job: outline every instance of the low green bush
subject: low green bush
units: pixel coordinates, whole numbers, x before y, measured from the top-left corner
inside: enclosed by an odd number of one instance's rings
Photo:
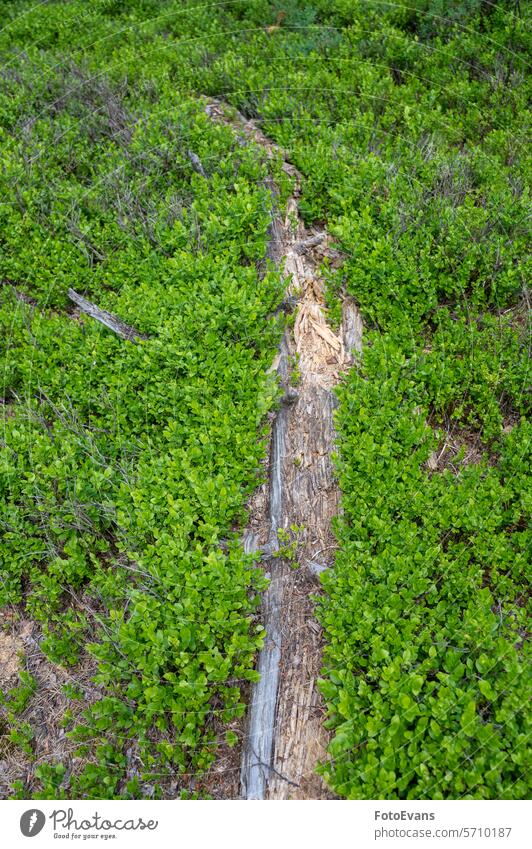
[[[272,315],[281,297],[282,281],[272,270],[257,275],[267,244],[270,201],[262,152],[204,115],[202,95],[221,97],[260,123],[302,173],[300,208],[307,222],[328,226],[344,256],[341,269],[325,266],[331,319],[340,320],[339,295],[348,294],[360,304],[366,327],[362,364],[340,386],[338,464],[342,501],[336,566],[324,576],[319,612],[326,640],[322,686],[332,733],[330,756],[320,769],[335,792],[347,798],[522,798],[526,791],[526,612],[529,594],[527,462],[529,457],[526,260],[530,162],[526,144],[528,13],[522,4],[421,0],[405,5],[356,0],[247,0],[215,6],[191,2],[49,2],[44,6],[2,1],[0,120],[2,191],[8,202],[0,206],[0,324],[4,419],[0,455],[2,604],[18,605],[42,625],[44,651],[57,663],[74,664],[89,639],[103,695],[74,730],[86,765],[72,773],[64,764],[40,764],[33,793],[44,798],[163,795],[177,775],[179,792],[195,795],[185,776],[205,772],[225,735],[224,723],[245,710],[238,683],[250,681],[262,631],[255,617],[263,579],[236,542],[247,496],[256,484],[264,447],[264,416],[274,403],[275,387],[265,376],[281,331]],[[133,325],[148,338],[133,346],[73,312],[66,295],[69,285]],[[139,743],[143,770],[133,775],[126,755],[132,739]],[[278,162],[272,164],[283,200],[289,183]],[[12,789],[18,799],[28,791],[19,780]]]

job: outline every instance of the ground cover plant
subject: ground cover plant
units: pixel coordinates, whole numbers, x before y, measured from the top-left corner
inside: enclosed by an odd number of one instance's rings
[[[270,203],[262,154],[204,116],[201,97],[218,96],[259,122],[303,174],[301,208],[308,223],[324,221],[345,257],[341,270],[325,268],[332,319],[345,292],[359,303],[366,327],[363,357],[339,388],[337,465],[343,497],[335,568],[325,575],[318,609],[326,640],[322,688],[333,738],[322,772],[333,791],[346,798],[523,798],[527,791],[528,724],[529,486],[530,448],[526,249],[530,167],[526,144],[529,22],[520,2],[412,0],[408,5],[360,0],[195,2],[52,2],[32,10],[27,2],[0,3],[2,182],[0,261],[4,415],[2,439],[2,602],[14,615],[36,619],[43,631],[42,649],[53,662],[74,668],[89,637],[102,696],[82,719],[65,723],[81,747],[71,764],[39,758],[13,792],[72,796],[165,794],[177,774],[179,790],[195,790],[188,777],[206,772],[231,722],[245,710],[238,683],[253,677],[253,659],[262,634],[254,613],[263,578],[237,544],[235,531],[264,453],[264,419],[276,391],[265,375],[279,337],[280,277],[264,267]],[[71,285],[148,337],[134,345],[73,314],[66,295]],[[30,679],[22,679],[4,704],[7,745],[34,751],[23,713],[33,697]],[[132,765],[131,741],[140,742]]]
[[[125,796],[163,793],[166,779],[184,773],[183,786],[207,768],[225,739],[225,728],[243,713],[240,685],[254,677],[253,660],[264,631],[254,616],[264,578],[237,544],[235,528],[243,521],[246,496],[257,483],[264,450],[264,417],[276,394],[275,385],[265,377],[281,330],[274,311],[281,294],[279,275],[256,266],[265,257],[271,198],[262,182],[266,171],[259,151],[241,147],[230,130],[214,126],[197,101],[181,96],[167,83],[155,95],[134,82],[117,85],[70,61],[58,67],[36,48],[5,81],[3,181],[0,313],[3,375],[1,603],[14,619],[28,616],[42,627],[41,651],[53,662],[76,670],[86,641],[96,662],[101,696],[75,724],[65,715],[65,727],[78,743],[74,765],[38,759],[13,789],[22,795]],[[70,285],[133,325],[144,338],[128,343],[73,310],[66,295]],[[5,708],[13,726],[22,708],[16,687],[5,694]],[[66,7],[59,3],[50,17],[37,17],[46,31],[60,25]]]

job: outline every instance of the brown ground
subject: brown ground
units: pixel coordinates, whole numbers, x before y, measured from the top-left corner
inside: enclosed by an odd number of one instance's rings
[[[36,682],[35,693],[30,699],[27,706],[16,718],[20,723],[29,723],[34,733],[33,753],[30,759],[17,745],[10,744],[5,733],[0,739],[0,798],[7,798],[14,780],[22,780],[27,787],[27,795],[32,791],[32,776],[36,765],[45,761],[69,761],[76,746],[66,735],[62,722],[66,709],[70,708],[74,717],[79,717],[89,701],[93,700],[99,696],[98,688],[91,682],[95,669],[95,662],[86,655],[76,667],[69,671],[47,660],[39,647],[40,633],[36,624],[16,614],[6,612],[0,614],[0,627],[5,628],[9,626],[10,634],[0,631],[0,687],[4,695],[19,684],[19,671],[24,669],[30,673]],[[65,695],[62,688],[66,684],[74,684],[82,692],[82,699],[73,701]],[[0,711],[0,735],[7,725],[1,718],[7,714],[8,706],[1,706]]]

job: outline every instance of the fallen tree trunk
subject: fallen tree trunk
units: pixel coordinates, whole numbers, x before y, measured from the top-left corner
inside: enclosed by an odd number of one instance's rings
[[[267,257],[286,273],[286,303],[296,303],[296,316],[293,329],[285,332],[275,366],[286,399],[274,418],[271,434],[268,482],[256,492],[250,504],[250,520],[243,539],[246,551],[261,551],[263,564],[270,581],[262,601],[262,619],[267,635],[256,666],[261,678],[252,688],[248,717],[248,730],[243,748],[241,767],[241,792],[244,799],[331,798],[331,794],[315,770],[319,761],[326,758],[329,736],[323,724],[323,704],[316,684],[322,661],[322,633],[314,614],[313,596],[319,591],[318,574],[333,563],[335,544],[330,522],[339,510],[339,492],[330,458],[334,445],[334,386],[360,349],[362,325],[355,305],[346,299],[342,327],[336,334],[327,324],[322,283],[317,266],[326,255],[333,263],[339,259],[326,232],[306,229],[297,210],[301,176],[276,146],[251,122],[238,113],[231,114],[220,101],[208,101],[205,111],[214,119],[233,127],[244,138],[261,146],[270,157],[283,155],[283,170],[293,178],[294,185],[283,220],[276,210],[276,189],[268,179],[273,208]],[[283,543],[294,536],[297,548],[288,558],[282,548]]]

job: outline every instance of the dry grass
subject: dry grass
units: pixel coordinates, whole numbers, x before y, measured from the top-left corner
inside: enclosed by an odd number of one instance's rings
[[[82,659],[71,671],[51,662],[45,657],[40,647],[41,634],[36,624],[16,613],[3,612],[0,616],[0,622],[3,628],[9,628],[9,633],[0,633],[0,676],[3,693],[18,684],[18,672],[23,669],[30,673],[36,683],[35,693],[30,699],[26,708],[17,716],[17,720],[30,725],[34,733],[32,757],[15,745],[4,749],[0,763],[0,798],[6,798],[10,793],[14,781],[21,780],[26,788],[26,796],[34,790],[33,777],[35,766],[42,762],[61,761],[67,765],[70,772],[81,769],[83,763],[73,757],[77,744],[66,736],[66,730],[62,722],[68,708],[73,721],[80,719],[84,709],[101,694],[92,681],[95,670],[95,662],[86,652],[82,654]],[[83,697],[78,700],[71,700],[62,689],[67,684],[74,685]],[[1,707],[0,718],[7,730],[8,725],[6,708]]]

